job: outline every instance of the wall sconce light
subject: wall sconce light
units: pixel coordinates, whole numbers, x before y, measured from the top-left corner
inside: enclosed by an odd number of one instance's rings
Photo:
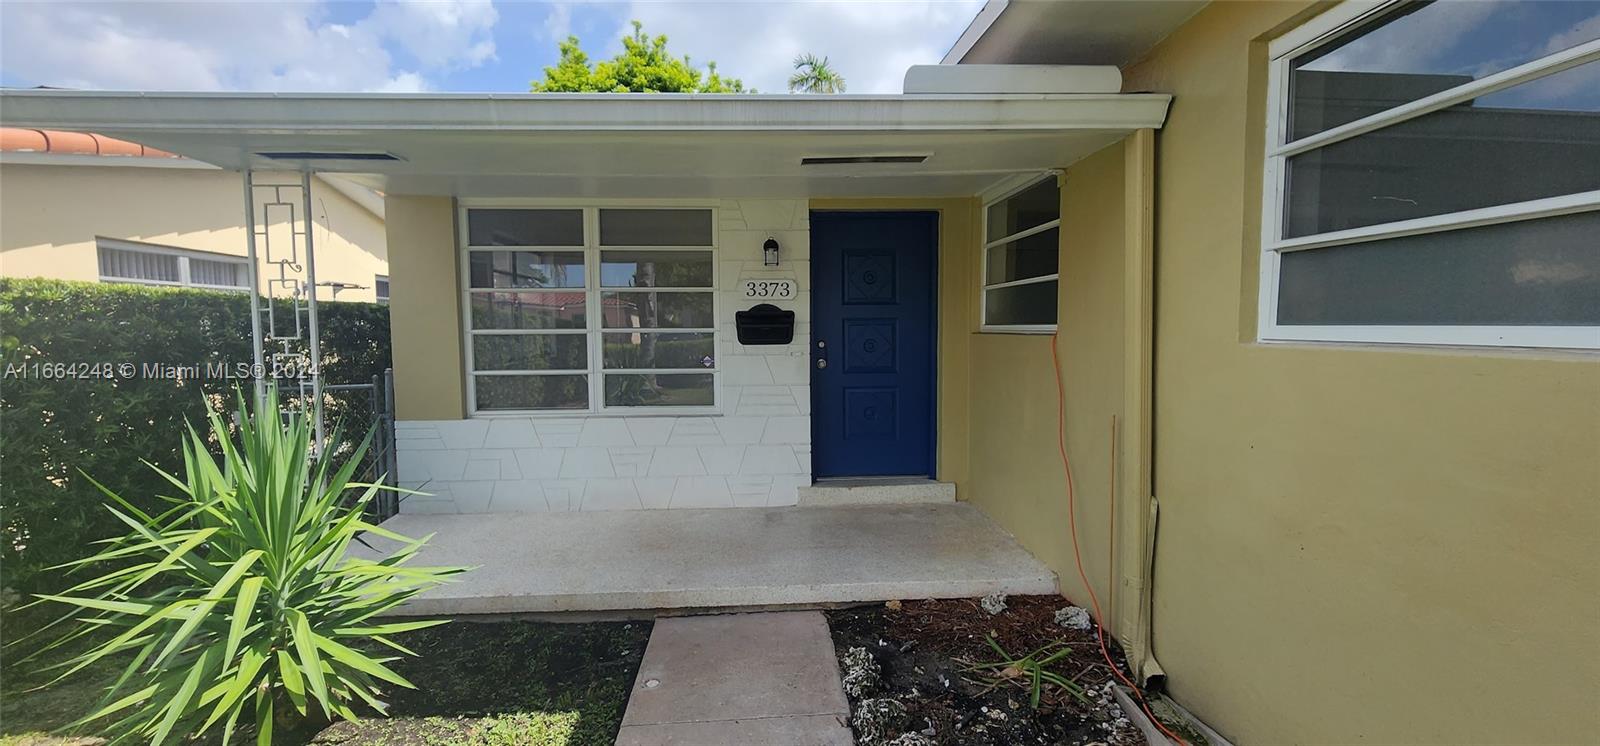
[[[764,266],[774,267],[779,266],[779,256],[780,244],[773,238],[769,237],[764,243],[763,247],[764,257]]]

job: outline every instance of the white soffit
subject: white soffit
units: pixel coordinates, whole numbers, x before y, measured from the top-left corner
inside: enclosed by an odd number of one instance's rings
[[[1081,93],[1116,94],[1121,90],[1121,72],[1117,67],[1108,65],[1002,65],[978,64],[940,65],[916,65],[908,68],[902,88],[906,94],[1048,94]]]
[[[1066,166],[1140,128],[1159,128],[1171,97],[1156,94],[817,96],[633,94],[201,94],[2,91],[0,97],[3,124],[96,132],[164,149],[226,168],[293,169],[348,174],[351,180],[385,193],[479,197],[658,197],[968,196],[1009,175]],[[261,153],[308,152],[390,154],[395,161],[320,160],[301,163],[260,157]],[[865,157],[909,153],[929,155],[921,163],[854,163],[802,166],[805,157]]]
[[[1124,66],[1137,60],[1206,5],[1208,0],[989,0],[943,59],[943,64],[1052,64]]]

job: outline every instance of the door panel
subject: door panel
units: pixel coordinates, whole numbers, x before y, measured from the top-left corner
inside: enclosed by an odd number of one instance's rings
[[[937,213],[817,212],[811,216],[812,284],[812,380],[813,470],[816,477],[907,475],[933,476],[935,325],[935,274],[937,255]]]

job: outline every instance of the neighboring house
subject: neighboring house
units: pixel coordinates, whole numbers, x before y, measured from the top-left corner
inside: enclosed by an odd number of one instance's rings
[[[203,162],[102,135],[42,129],[4,127],[0,135],[0,277],[31,277],[225,289],[249,287],[241,175]],[[333,176],[313,181],[320,300],[387,302],[388,263],[381,194]],[[258,173],[262,181],[298,181],[298,174]]]
[[[1577,742],[1600,732],[1600,561],[1600,120],[1595,116],[1600,27],[1593,4],[1064,2],[992,1],[940,66],[912,68],[901,96],[451,95],[208,95],[30,91],[0,92],[8,122],[102,130],[236,169],[280,167],[288,153],[307,169],[346,172],[385,193],[394,284],[405,299],[393,312],[401,479],[432,494],[407,498],[401,511],[454,513],[792,505],[816,479],[893,475],[946,481],[1057,572],[1067,597],[1085,598],[1077,559],[1142,679],[1164,674],[1173,695],[1238,743]],[[574,561],[516,570],[524,575],[570,572],[591,595],[619,582]],[[1062,455],[1072,463],[1077,512],[1069,516]],[[499,611],[536,608],[505,586]],[[621,553],[659,551],[647,531]],[[1065,393],[1065,436],[1058,436],[1057,387]],[[782,310],[795,313],[792,342],[781,336]],[[778,345],[742,343],[773,331]]]

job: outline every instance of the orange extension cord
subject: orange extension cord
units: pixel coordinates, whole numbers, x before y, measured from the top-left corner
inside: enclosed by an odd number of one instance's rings
[[[1069,524],[1076,569],[1090,599],[1096,620],[1096,637],[1103,657],[1114,675],[1131,690],[1151,722],[1165,735],[1183,746],[1189,743],[1166,728],[1152,712],[1139,687],[1124,676],[1109,654],[1103,630],[1104,618],[1097,596],[1085,572],[1080,550],[1076,523],[1075,488],[1070,461],[1065,446],[1065,397],[1062,370],[1057,348],[1058,335],[1052,335],[1050,349],[1055,375],[1057,394],[1057,423],[1058,449],[1066,478],[1069,513]],[[1110,517],[1114,521],[1115,497],[1113,488]],[[1115,453],[1115,441],[1113,437],[1112,452]]]

